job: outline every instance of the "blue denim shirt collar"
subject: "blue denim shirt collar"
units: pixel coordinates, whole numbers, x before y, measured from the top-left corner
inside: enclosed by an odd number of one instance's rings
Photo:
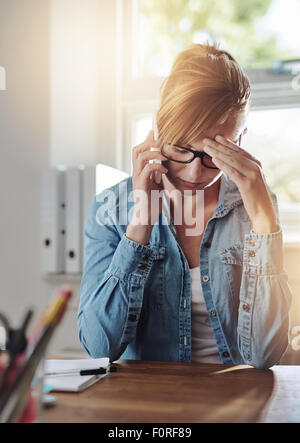
[[[227,176],[223,173],[221,177],[221,182],[220,187],[218,204],[215,211],[215,217],[219,218],[225,216],[230,210],[239,205],[242,204],[242,199],[239,191],[235,183]]]
[[[215,210],[214,217],[217,218],[221,218],[228,214],[233,208],[242,204],[242,199],[239,191],[235,183],[227,176],[224,173],[220,178],[220,187],[218,203]],[[127,212],[127,204],[130,208],[133,204],[132,198],[128,200],[128,197],[132,191],[132,178],[126,179],[119,184],[118,194],[118,198],[114,199],[111,199],[107,209],[110,214],[114,214],[119,206],[124,206],[123,210]],[[173,225],[173,219],[170,220],[169,206],[165,194],[163,194],[163,200],[162,213],[161,215],[155,224],[160,224],[162,215],[165,218],[168,225]]]
[[[215,212],[214,217],[219,218],[223,217],[230,212],[233,208],[242,204],[242,199],[239,191],[235,183],[227,176],[223,173],[220,179],[221,180],[220,187],[218,203]],[[170,225],[169,213],[167,201],[165,195],[163,195],[163,203],[162,212],[164,216]],[[173,219],[171,223],[172,226]]]

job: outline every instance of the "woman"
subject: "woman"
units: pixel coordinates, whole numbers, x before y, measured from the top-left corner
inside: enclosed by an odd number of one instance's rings
[[[157,113],[158,140],[154,140],[152,130],[144,142],[133,149],[133,176],[109,189],[116,196],[110,205],[105,205],[103,193],[95,197],[86,225],[85,264],[81,287],[81,297],[78,315],[79,334],[82,344],[92,357],[108,356],[112,362],[118,358],[175,361],[192,361],[231,364],[248,364],[258,368],[268,368],[279,361],[288,344],[288,315],[291,299],[287,278],[282,266],[282,235],[277,212],[276,197],[267,187],[260,163],[239,145],[246,128],[246,119],[249,111],[250,91],[249,80],[232,56],[213,45],[195,45],[184,51],[176,58],[170,75],[163,84],[160,107]],[[112,216],[114,210],[125,207],[130,217],[126,224]],[[156,211],[150,197],[161,190],[164,197]],[[155,182],[155,170],[162,174],[160,183]],[[133,193],[134,198],[130,201],[123,189]],[[155,159],[161,160],[161,164],[148,162]],[[104,222],[104,211],[111,223]],[[150,147],[158,148],[160,152],[151,152]]]

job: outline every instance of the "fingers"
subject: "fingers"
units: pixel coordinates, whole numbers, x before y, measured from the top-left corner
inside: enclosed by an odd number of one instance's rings
[[[221,149],[217,149],[210,146],[205,146],[204,151],[210,155],[215,165],[226,173],[229,171],[233,174],[246,177],[249,173],[256,165],[251,159],[243,157],[237,153],[233,153],[233,151],[226,151]]]
[[[154,136],[154,131],[152,130],[150,130],[145,141],[146,142],[150,143],[152,142],[156,142]]]
[[[133,162],[132,180],[134,195],[142,196],[141,201],[138,205],[138,214],[144,214],[146,218],[146,224],[151,225],[153,224],[153,209],[151,201],[152,197],[151,191],[155,190],[161,190],[163,186],[162,181],[155,180],[157,177],[156,170],[162,174],[167,174],[168,169],[163,166],[162,162],[167,160],[165,156],[161,153],[159,144],[154,139],[154,135],[153,131],[150,131],[145,141],[139,145],[133,148],[132,158]],[[155,215],[154,218],[155,220],[160,213],[162,208],[161,204],[158,211]],[[160,161],[157,163],[149,163],[150,160],[155,160],[155,159]],[[151,151],[151,147],[158,148],[158,151]],[[151,216],[151,221],[148,217],[149,213]]]
[[[133,148],[133,176],[140,181],[145,183],[153,180],[154,175],[152,171],[159,171],[163,174],[167,174],[168,169],[160,163],[149,163],[150,160],[159,160],[162,162],[168,160],[160,151],[151,151],[150,149],[153,147],[160,149],[159,144],[154,139],[154,131],[150,131],[147,136],[146,140],[142,144],[138,145]]]
[[[216,136],[216,140],[206,139],[204,141],[208,147],[213,148],[217,155],[221,153],[228,156],[231,158],[238,160],[248,159],[255,163],[261,167],[262,167],[261,163],[247,151],[230,141],[220,136]]]
[[[212,159],[216,166],[228,175],[237,185],[243,181],[246,182],[250,181],[254,182],[261,174],[261,168],[257,162],[248,157],[244,156],[239,153],[232,150],[226,150],[209,146],[205,146],[204,151],[210,155]]]
[[[135,171],[138,175],[147,164],[151,160],[155,160],[166,161],[166,157],[163,156],[160,152],[156,151],[148,151],[141,153],[136,160]]]
[[[238,150],[239,149],[237,148],[242,149],[235,144],[229,140],[224,138],[224,137],[218,135],[218,136],[215,137],[216,142],[224,145],[228,147],[237,152]]]
[[[236,183],[241,180],[245,179],[245,175],[241,173],[242,172],[235,167],[234,167],[232,163],[229,162],[224,160],[224,156],[223,158],[218,157],[214,157],[213,160],[214,164],[227,175],[229,176],[229,178],[236,182]]]
[[[157,141],[155,141],[154,136],[154,132],[153,130],[148,133],[146,140],[142,143],[138,145],[133,148],[133,159],[136,159],[140,153],[144,152],[148,150],[152,147],[160,148],[160,147]]]
[[[162,165],[160,164],[154,164],[156,163],[151,164],[147,163],[145,167],[143,169],[140,175],[141,179],[147,181],[153,178],[151,174],[154,171],[159,171],[163,174],[166,174],[168,171],[169,170]]]
[[[257,163],[261,168],[261,164],[259,160],[258,160],[254,157],[247,151],[241,147],[237,145],[229,140],[224,138],[224,137],[218,135],[215,139],[218,146],[218,144],[220,144],[239,154],[243,155],[247,158],[248,158]]]
[[[152,146],[159,149],[159,145],[154,139],[154,131],[150,131],[145,141],[141,144],[133,148],[133,176],[140,175],[144,168],[150,160],[155,160],[166,161],[167,159],[161,152],[160,150],[156,151],[151,151]]]

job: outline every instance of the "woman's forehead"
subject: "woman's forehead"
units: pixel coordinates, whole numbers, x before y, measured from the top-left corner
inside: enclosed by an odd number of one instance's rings
[[[234,139],[238,138],[241,132],[241,129],[239,125],[235,122],[230,124],[226,123],[221,125],[217,125],[206,130],[201,133],[198,138],[193,141],[193,144],[200,143],[204,140],[202,139],[209,138],[213,139],[218,135],[220,135],[226,138]]]

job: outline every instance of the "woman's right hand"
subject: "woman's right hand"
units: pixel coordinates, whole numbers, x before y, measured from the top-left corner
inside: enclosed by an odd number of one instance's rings
[[[167,160],[165,156],[158,151],[150,151],[151,147],[160,148],[154,137],[154,131],[150,131],[145,141],[139,145],[134,147],[132,153],[133,170],[132,177],[134,202],[133,215],[130,223],[131,227],[139,227],[144,226],[144,231],[148,233],[150,227],[152,231],[152,227],[156,221],[162,209],[161,199],[159,199],[159,210],[155,204],[155,208],[151,208],[151,191],[159,191],[163,189],[162,180],[160,184],[155,183],[155,175],[154,171],[159,171],[163,174],[165,174],[169,171],[161,164],[148,162],[151,160],[157,159],[163,161]]]

